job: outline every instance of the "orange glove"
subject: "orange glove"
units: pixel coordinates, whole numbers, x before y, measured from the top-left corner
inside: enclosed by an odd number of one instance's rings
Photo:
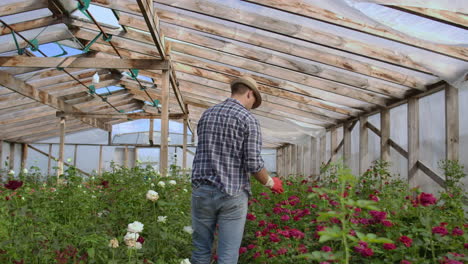
[[[274,182],[274,184],[272,188],[271,187],[272,192],[281,194],[282,192],[283,194],[284,190],[283,188],[281,179],[277,177],[272,177],[272,178]]]

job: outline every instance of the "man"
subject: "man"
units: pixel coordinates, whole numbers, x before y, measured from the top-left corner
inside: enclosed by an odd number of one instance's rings
[[[264,162],[261,156],[261,133],[258,121],[250,111],[260,106],[262,99],[255,80],[249,77],[235,79],[231,84],[231,97],[205,111],[199,121],[197,129],[198,135],[198,145],[193,163],[192,180],[192,201],[193,251],[191,264],[209,264],[211,259],[211,253],[215,229],[218,224],[218,246],[217,251],[219,264],[233,264],[237,263],[239,255],[238,251],[241,244],[246,219],[248,198],[251,193],[249,175],[253,174],[256,180],[273,191],[279,193],[283,192],[282,181],[278,178],[269,176],[264,166]]]

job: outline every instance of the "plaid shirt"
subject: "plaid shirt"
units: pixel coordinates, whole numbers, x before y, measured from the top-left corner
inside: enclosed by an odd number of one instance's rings
[[[227,100],[210,108],[204,112],[198,124],[197,130],[198,134],[198,144],[193,162],[192,179],[192,187],[195,188],[205,183],[213,185],[222,191],[230,195],[235,195],[244,190],[247,190],[251,194],[249,174],[260,171],[264,166],[264,162],[261,156],[261,150],[262,144],[260,127],[258,122],[251,112],[246,109],[238,100],[229,97]]]

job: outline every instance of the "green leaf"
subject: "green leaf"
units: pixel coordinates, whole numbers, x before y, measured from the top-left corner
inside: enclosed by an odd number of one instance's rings
[[[93,248],[88,248],[87,251],[88,256],[92,259],[94,259],[95,255],[95,249]]]

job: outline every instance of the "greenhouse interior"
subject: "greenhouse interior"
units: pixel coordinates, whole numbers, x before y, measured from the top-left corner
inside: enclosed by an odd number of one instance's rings
[[[141,263],[168,264],[213,263],[330,264],[334,263],[457,264],[468,263],[468,117],[462,113],[468,113],[468,4],[466,0],[149,0],[1,0],[0,9],[0,263]],[[240,246],[234,248],[232,261],[227,260],[220,223],[208,247],[209,262],[197,262],[193,240],[199,232],[193,222],[193,172],[203,114],[234,96],[231,84],[239,77],[253,79],[263,99],[260,107],[247,110],[260,126],[259,154],[269,178],[282,181],[281,193],[271,190],[254,175],[243,171],[251,189]],[[225,133],[234,126],[227,123]],[[218,155],[236,155],[227,151]]]

